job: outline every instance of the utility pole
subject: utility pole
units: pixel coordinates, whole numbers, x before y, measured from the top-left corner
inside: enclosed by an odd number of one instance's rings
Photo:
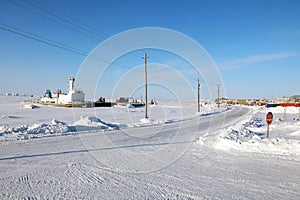
[[[200,81],[198,77],[198,112],[200,112]]]
[[[220,84],[217,84],[218,88],[218,96],[217,103],[219,109],[220,106]]]
[[[300,108],[299,106],[299,111],[298,120],[300,120]]]
[[[146,53],[145,52],[143,59],[144,57],[144,70],[145,82],[144,86],[145,92],[144,90],[145,94],[145,119],[149,118],[148,117],[148,105],[147,90],[147,58],[148,58]]]

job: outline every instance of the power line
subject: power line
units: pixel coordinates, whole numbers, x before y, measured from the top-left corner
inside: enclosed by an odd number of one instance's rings
[[[70,26],[60,22],[47,16],[36,11],[30,8],[15,2],[11,0],[7,0],[10,2],[15,5],[16,5],[33,13],[35,13],[35,14],[40,16],[48,20],[63,26],[67,28],[76,32],[78,32],[85,36],[89,38],[93,37],[93,39],[98,40],[98,39],[93,36],[90,36],[84,32],[74,28]]]
[[[61,43],[46,39],[39,36],[35,34],[30,33],[16,28],[11,26],[6,25],[2,23],[0,23],[0,29],[19,35],[36,41],[55,47],[61,49],[77,54],[83,56],[91,58],[98,61],[116,66],[127,69],[131,69],[129,68],[118,64],[114,64],[104,59],[90,55],[88,53],[78,49],[64,45]]]
[[[19,35],[26,38],[40,42],[50,46],[54,47],[67,51],[89,58],[99,61],[103,63],[109,64],[113,66],[115,66],[126,69],[127,70],[131,70],[137,73],[142,73],[127,67],[126,66],[115,63],[111,63],[110,61],[105,60],[105,59],[90,55],[86,52],[63,44],[55,41],[44,38],[36,34],[30,33],[20,29],[4,24],[0,22],[0,29]]]
[[[106,34],[102,32],[100,33],[94,29],[87,25],[77,20],[72,17],[67,15],[60,11],[56,9],[51,7],[48,5],[37,0],[34,0],[38,3],[36,4],[35,4],[26,0],[22,0],[23,2],[32,7],[40,10],[48,15],[52,16],[52,18],[41,13],[36,10],[33,9],[19,3],[17,3],[12,0],[7,0],[17,6],[34,13],[46,19],[65,27],[71,30],[79,33],[89,38],[94,39],[101,42],[100,37],[104,39],[109,36]],[[118,43],[114,42],[110,42],[110,45],[122,50],[127,50],[127,48],[119,44],[124,42],[117,39],[113,40],[118,41]],[[143,55],[136,52],[133,52],[129,55],[134,55],[139,58]],[[158,56],[152,55],[153,58],[157,57]],[[49,11],[50,8],[52,12]],[[55,19],[53,19],[54,16]]]
[[[136,73],[141,74],[141,71],[137,71],[128,67],[116,63],[112,63],[109,61],[105,60],[105,59],[90,55],[86,52],[69,46],[65,46],[64,44],[47,39],[39,36],[40,35],[30,33],[14,27],[10,26],[7,25],[0,22],[0,29],[4,30],[11,33],[27,38],[32,40],[40,42],[47,45],[61,49],[67,51],[74,53],[78,55],[84,56],[88,58],[93,59],[102,63],[106,63],[112,65],[110,66],[114,66],[126,69],[127,70],[131,70],[131,71]],[[176,83],[176,80],[168,80],[169,83]],[[151,77],[155,77],[155,75],[150,75]],[[190,86],[193,88],[195,87]]]
[[[62,16],[66,19],[69,19],[65,21],[68,21],[76,26],[80,27],[81,28],[86,30],[91,33],[101,37],[104,39],[109,37],[111,36],[102,32],[100,32],[89,26],[72,17],[67,15],[60,11],[52,7],[51,7],[43,2],[39,1],[40,0],[35,0],[37,3],[57,13]],[[30,3],[24,0],[22,0],[28,3]],[[56,16],[59,18],[61,18],[57,16],[58,15],[54,15]],[[52,14],[51,11],[50,13]],[[43,10],[45,10],[44,8]]]
[[[62,16],[63,16],[63,18],[41,7],[36,4],[33,3],[25,0],[21,0],[24,2],[32,6],[42,10],[47,13],[51,15],[56,17],[57,18],[62,19],[64,21],[68,21],[66,22],[70,23],[75,26],[85,30],[90,33],[96,35],[98,38],[99,34],[97,31],[95,31],[91,30],[91,28],[75,19],[59,11],[58,10],[51,7],[40,1],[38,1],[36,0],[37,3],[57,13]],[[105,38],[108,36],[102,36],[101,37]]]
[[[34,0],[37,2],[33,3],[27,0],[21,0],[28,5],[45,13],[48,15],[52,16],[52,18],[38,12],[38,11],[15,2],[12,0],[7,0],[10,2],[14,4],[38,15],[46,19],[65,27],[71,30],[79,33],[91,39],[93,39],[101,42],[105,39],[110,37],[110,35],[98,31],[93,28],[66,14],[38,0]],[[127,50],[125,41],[117,40],[119,39],[113,38],[114,42],[110,41],[110,45],[118,49],[123,50]],[[129,55],[134,55],[139,58],[144,55],[142,54],[137,52],[133,52]],[[153,55],[152,54],[152,58],[158,57],[154,55]],[[55,19],[53,19],[54,16]]]
[[[83,56],[87,56],[87,54],[80,50],[75,49],[70,47],[64,46],[61,44],[57,42],[52,41],[42,38],[41,37],[31,33],[26,32],[16,28],[6,25],[2,23],[0,23],[0,29],[2,29],[15,34],[20,35],[27,38],[41,42],[51,46],[75,53]]]
[[[83,56],[89,58],[99,61],[103,63],[109,64],[112,66],[114,66],[126,69],[127,70],[132,70],[132,71],[140,74],[141,72],[134,69],[132,69],[123,65],[118,64],[116,63],[112,63],[109,61],[105,60],[105,59],[90,55],[86,52],[63,44],[62,43],[47,39],[36,34],[30,33],[26,31],[7,25],[0,22],[0,29],[4,30],[11,33],[27,38],[32,40],[37,41],[50,46],[54,47]],[[176,80],[168,80],[169,83],[176,83]],[[155,77],[155,75],[150,75],[151,77]],[[192,87],[192,88],[196,89],[193,87]]]
[[[20,4],[15,2],[11,0],[7,0],[10,2],[20,7],[36,14],[51,21],[68,28],[74,31],[81,33],[87,37],[99,40],[99,33],[92,28],[87,25],[82,23],[75,19],[41,2],[36,0],[41,5],[59,14],[55,14],[50,11],[25,0],[21,0],[31,6],[38,9],[47,14],[52,16],[52,18],[43,14],[33,9]],[[78,49],[64,45],[61,43],[49,40],[41,37],[34,34],[30,33],[2,24],[2,29],[23,36],[46,44],[52,46],[84,56],[109,64],[110,62],[98,57],[92,56],[87,53]],[[114,43],[110,42],[110,46],[111,45],[123,50],[124,49]],[[113,65],[121,67],[121,68],[130,69],[130,68],[121,65],[115,64],[111,64]],[[140,59],[140,54],[134,52],[130,55],[136,54]],[[177,82],[172,80],[171,80],[168,82]],[[61,22],[59,21],[63,21],[63,23]],[[72,26],[68,25],[71,24]],[[72,27],[75,26],[76,28]],[[89,34],[85,33],[88,32]]]
[[[58,24],[67,28],[71,30],[79,33],[91,39],[93,39],[101,42],[105,39],[109,37],[107,34],[101,33],[100,33],[87,25],[53,8],[45,4],[38,1],[36,2],[39,4],[55,12],[55,13],[51,12],[48,10],[42,7],[28,1],[24,0],[22,0],[23,2],[32,7],[35,8],[35,9],[30,8],[28,6],[22,5],[11,0],[7,0],[10,2],[24,9],[34,13],[48,20]],[[115,42],[115,43],[110,42],[110,45],[122,50],[126,50],[126,48],[119,44]],[[36,10],[34,10],[37,9],[50,16],[47,16]],[[135,52],[136,56],[141,57],[141,54],[139,54]]]

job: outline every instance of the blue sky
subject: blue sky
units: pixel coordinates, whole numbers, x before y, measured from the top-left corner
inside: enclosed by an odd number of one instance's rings
[[[300,94],[300,11],[300,1],[282,1],[276,0],[266,1],[225,1],[200,1],[117,1],[79,0],[75,1],[59,0],[18,0],[1,0],[0,5],[0,27],[9,27],[18,32],[20,30],[43,40],[59,43],[63,46],[89,53],[100,43],[111,36],[130,29],[145,27],[162,27],[178,31],[194,39],[203,47],[215,62],[221,74],[223,81],[224,94],[230,98],[273,98],[288,95]],[[67,78],[71,75],[76,75],[85,57],[81,55],[34,40],[19,35],[0,28],[0,66],[1,70],[0,79],[0,93],[15,92],[22,94],[41,94],[48,88],[55,90],[56,88],[67,89]],[[149,50],[149,62],[165,64],[177,66],[176,71],[186,71],[187,66],[185,62],[173,55]],[[131,67],[143,64],[143,60],[138,58],[145,50],[138,52],[128,53],[128,59],[123,57],[116,61],[119,65]],[[67,21],[62,21],[67,16],[90,28],[90,33]],[[196,76],[188,72],[186,76],[191,84],[196,83]],[[110,73],[125,73],[124,69],[115,67]],[[109,91],[100,91],[104,96],[109,95]],[[124,41],[117,41],[116,46],[120,45]],[[110,84],[109,77],[105,83]],[[92,31],[97,33],[92,35]]]

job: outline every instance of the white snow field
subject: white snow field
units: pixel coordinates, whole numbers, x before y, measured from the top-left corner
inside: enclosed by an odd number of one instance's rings
[[[29,98],[0,96],[0,169],[0,199],[7,199],[300,199],[300,135],[299,108],[286,108],[286,121],[276,120],[284,117],[282,108],[247,107],[218,108],[208,105],[203,106],[200,114],[195,112],[197,106],[190,102],[178,103],[171,101],[162,101],[156,106],[150,107],[150,119],[140,121],[144,116],[143,108],[129,109],[124,107],[104,108],[64,108],[38,105],[37,109],[24,109],[24,103],[19,102]],[[274,121],[270,127],[270,139],[265,138],[266,127],[265,116],[268,111],[273,111]]]

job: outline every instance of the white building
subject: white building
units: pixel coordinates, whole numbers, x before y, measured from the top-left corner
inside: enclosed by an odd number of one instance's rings
[[[68,93],[60,93],[62,92],[53,93],[49,90],[47,90],[43,97],[39,100],[43,103],[63,104],[77,104],[84,103],[85,99],[85,94],[80,90],[76,90],[74,86],[75,78],[71,76],[69,79],[69,88]]]

